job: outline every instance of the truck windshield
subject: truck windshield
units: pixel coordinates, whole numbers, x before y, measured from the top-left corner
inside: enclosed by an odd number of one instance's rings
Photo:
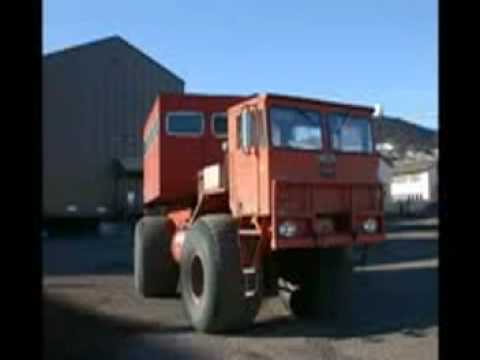
[[[334,150],[346,152],[371,153],[373,150],[373,146],[370,122],[367,118],[353,117],[340,114],[330,114],[328,117],[328,123],[330,131],[330,140]]]
[[[274,147],[281,147],[297,149],[312,150],[320,150],[322,147],[322,128],[321,113],[314,111],[308,111],[295,108],[279,107],[270,107],[269,114],[271,129],[271,142]]]

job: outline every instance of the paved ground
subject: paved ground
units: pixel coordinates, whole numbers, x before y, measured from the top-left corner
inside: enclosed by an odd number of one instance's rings
[[[95,237],[91,236],[45,239],[43,249],[44,283],[44,311],[45,357],[51,359],[101,359],[105,358],[128,359],[245,359],[319,359],[323,360],[392,359],[438,359],[438,295],[437,222],[431,219],[399,221],[389,226],[388,240],[371,250],[366,266],[356,266],[354,280],[356,299],[352,329],[334,330],[313,322],[302,322],[290,318],[276,298],[269,299],[264,303],[253,327],[243,334],[212,336],[194,333],[185,320],[179,299],[145,300],[135,295],[132,284],[131,242],[126,236]]]

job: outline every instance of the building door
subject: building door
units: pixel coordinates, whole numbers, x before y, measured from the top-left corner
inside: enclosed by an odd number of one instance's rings
[[[142,213],[142,184],[141,177],[137,175],[129,175],[125,174],[117,178],[116,195],[116,203],[117,215],[119,219],[124,221],[135,218]]]

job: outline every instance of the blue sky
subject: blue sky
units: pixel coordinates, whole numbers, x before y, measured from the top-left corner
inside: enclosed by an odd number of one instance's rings
[[[116,34],[121,36],[185,79],[187,91],[194,92],[247,94],[266,91],[372,105],[381,102],[387,115],[398,116],[427,127],[438,129],[438,25],[437,1],[384,0],[280,1],[267,0],[221,1],[204,0],[200,1],[146,0],[140,1],[44,0],[43,5],[43,47],[45,53]]]

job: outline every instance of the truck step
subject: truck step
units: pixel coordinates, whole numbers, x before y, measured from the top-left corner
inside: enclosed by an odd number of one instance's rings
[[[258,279],[257,272],[255,267],[248,267],[242,269],[245,281],[245,290],[244,294],[247,298],[255,296],[258,288]]]
[[[240,229],[239,232],[240,235],[247,236],[260,236],[261,234],[258,230],[254,229]]]

